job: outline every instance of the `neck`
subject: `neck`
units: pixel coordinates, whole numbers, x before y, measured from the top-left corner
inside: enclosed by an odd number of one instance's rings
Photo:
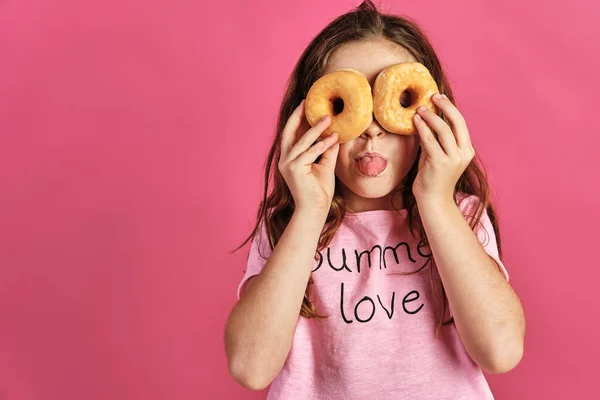
[[[404,203],[402,193],[397,190],[400,186],[385,196],[377,198],[369,198],[361,197],[345,187],[341,188],[341,193],[348,208],[348,212],[360,212],[376,210],[400,210],[404,208]]]

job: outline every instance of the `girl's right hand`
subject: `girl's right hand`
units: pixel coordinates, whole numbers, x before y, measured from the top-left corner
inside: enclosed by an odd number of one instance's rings
[[[327,116],[322,119],[313,127],[303,132],[302,126],[304,121],[304,108],[305,100],[296,108],[288,120],[282,133],[281,152],[278,168],[286,182],[294,199],[296,210],[303,209],[328,212],[333,198],[335,183],[335,167],[339,150],[338,135],[335,133],[320,141],[314,143],[331,122],[331,117]],[[318,164],[314,161],[322,154]]]

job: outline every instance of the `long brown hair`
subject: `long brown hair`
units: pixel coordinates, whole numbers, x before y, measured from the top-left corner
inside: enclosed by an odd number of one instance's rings
[[[351,41],[382,38],[392,41],[405,48],[421,63],[427,67],[438,86],[439,92],[445,94],[454,103],[452,91],[436,54],[428,39],[414,21],[405,16],[389,15],[381,13],[370,0],[366,0],[355,9],[336,18],[314,38],[301,55],[289,79],[286,91],[280,108],[278,120],[272,144],[265,163],[263,197],[258,209],[255,227],[249,237],[232,252],[236,251],[255,237],[262,222],[266,229],[272,251],[277,244],[294,212],[294,200],[282,176],[277,167],[280,155],[281,137],[280,133],[294,110],[306,96],[311,85],[322,75],[331,54],[341,46]],[[476,155],[457,182],[454,192],[455,201],[459,192],[476,195],[480,201],[475,217],[470,219],[471,228],[476,229],[485,208],[492,223],[497,241],[500,258],[502,254],[497,215],[490,201],[489,186],[484,168]],[[428,247],[428,240],[420,219],[415,198],[412,193],[412,184],[416,178],[420,149],[412,166],[403,182],[403,187],[395,190],[392,196],[399,194],[403,196],[404,205],[408,212],[409,229],[414,238],[417,231],[420,238],[418,248]],[[345,202],[336,189],[330,209],[317,248],[317,252],[325,248],[331,241],[342,221],[347,209]],[[307,286],[300,314],[307,318],[323,318],[309,299],[309,289],[312,282],[312,276]],[[441,287],[443,307],[440,312],[436,334],[441,326],[453,323],[453,318],[442,322],[447,306],[447,299],[442,283]],[[432,273],[433,258],[429,252],[430,268]],[[270,194],[269,189],[271,180],[273,185]]]

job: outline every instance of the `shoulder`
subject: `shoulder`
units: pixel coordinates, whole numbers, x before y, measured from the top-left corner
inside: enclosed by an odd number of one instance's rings
[[[272,209],[267,210],[267,214],[266,218],[262,218],[256,222],[256,230],[252,237],[252,245],[250,249],[250,254],[257,252],[262,258],[266,259],[270,254],[272,250],[269,237],[270,233],[269,226],[266,226],[271,223],[272,213]]]
[[[475,203],[480,203],[480,199],[477,195],[471,194],[464,192],[460,191],[456,193],[456,202],[459,207],[461,206],[472,205]]]
[[[476,195],[463,192],[457,192],[456,197],[456,203],[459,209],[464,215],[468,215],[473,216],[478,213],[483,205],[481,199]],[[486,211],[484,208],[483,210],[484,214]],[[487,208],[487,205],[484,207]]]

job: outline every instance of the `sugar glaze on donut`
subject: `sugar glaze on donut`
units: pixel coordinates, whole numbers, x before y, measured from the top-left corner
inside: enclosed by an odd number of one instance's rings
[[[374,117],[383,128],[389,132],[397,134],[408,135],[417,134],[413,119],[416,111],[420,106],[424,106],[436,114],[438,108],[433,104],[431,97],[438,92],[437,84],[426,67],[422,64],[417,62],[406,62],[387,67],[377,75],[373,88],[373,106]],[[406,91],[411,102],[405,107],[401,102],[401,96]]]
[[[373,100],[370,83],[361,72],[351,69],[340,69],[324,75],[314,82],[307,95],[305,105],[305,116],[312,127],[324,116],[329,115],[333,118],[330,124],[320,137],[325,138],[335,132],[338,134],[338,143],[345,143],[361,135],[373,121]]]

